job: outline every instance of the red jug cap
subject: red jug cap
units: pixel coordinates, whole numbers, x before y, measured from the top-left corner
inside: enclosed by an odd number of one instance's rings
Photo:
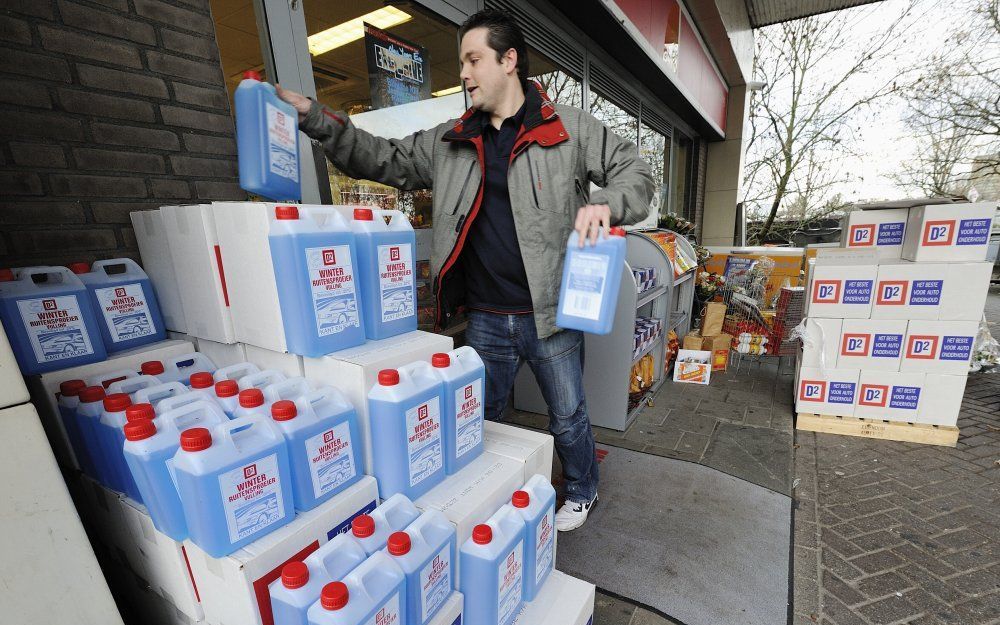
[[[15,280],[15,276],[13,272],[10,268],[0,268],[0,282],[12,281]]]
[[[164,373],[164,367],[162,361],[148,361],[141,364],[140,372],[145,375],[159,375]]]
[[[297,416],[297,408],[294,402],[290,400],[279,400],[274,403],[271,408],[271,415],[274,420],[281,422],[293,419]]]
[[[77,379],[70,380],[60,383],[60,391],[61,395],[69,397],[78,396],[81,391],[86,388],[86,384],[83,380]]]
[[[211,447],[212,441],[211,433],[207,428],[198,427],[188,429],[181,433],[180,440],[180,445],[183,450],[192,452],[204,450]]]
[[[264,401],[264,397],[261,389],[254,388],[244,390],[239,392],[239,403],[241,407],[248,408],[255,408],[263,405]]]
[[[299,219],[299,212],[297,206],[276,206],[275,211],[275,218],[279,220],[295,220]]]
[[[156,426],[152,419],[140,419],[126,424],[123,428],[126,439],[130,441],[137,441],[149,438],[156,434],[157,431]]]
[[[622,237],[626,236],[626,231],[621,227],[611,227],[609,233],[610,236],[617,236]]]
[[[281,575],[282,584],[285,588],[292,589],[302,588],[309,580],[309,571],[305,563],[298,561],[288,563],[282,568]]]
[[[366,221],[373,221],[373,211],[369,208],[355,208],[353,212],[353,217],[355,220]]]
[[[401,556],[406,554],[410,551],[411,545],[411,541],[409,535],[405,532],[396,532],[391,534],[387,542],[387,550],[390,555],[397,556]]]
[[[450,366],[451,362],[450,357],[448,353],[436,353],[432,355],[431,362],[432,366],[436,368],[446,368]]]
[[[352,534],[358,538],[366,538],[373,535],[375,531],[375,523],[374,518],[366,514],[355,517],[352,521]]]
[[[83,389],[79,392],[79,398],[81,402],[89,403],[103,400],[105,396],[105,389],[101,386],[90,386]]]
[[[103,403],[104,409],[108,412],[118,412],[124,410],[132,404],[131,400],[128,394],[122,393],[113,393],[104,397]]]
[[[243,72],[243,79],[250,79],[260,81],[263,79],[260,73],[254,70],[247,70]]]
[[[74,274],[85,274],[90,272],[90,264],[86,262],[74,262],[67,266]]]
[[[393,386],[399,384],[400,379],[398,371],[394,369],[386,369],[380,371],[378,375],[378,383],[382,386]]]
[[[155,413],[152,405],[148,403],[140,403],[138,404],[132,404],[125,409],[125,415],[128,422],[143,420],[150,420],[155,418]]]
[[[522,490],[518,490],[513,493],[512,500],[512,505],[517,508],[527,508],[530,503],[530,496],[527,492]]]
[[[475,544],[485,545],[491,543],[493,537],[492,534],[492,529],[489,525],[481,524],[474,527],[472,537]]]
[[[332,611],[341,609],[347,605],[349,601],[349,592],[347,586],[342,582],[337,581],[326,584],[321,591],[321,604],[324,609]]]
[[[234,380],[224,380],[216,383],[215,388],[216,395],[221,398],[226,398],[236,396],[239,392],[238,383]]]
[[[214,384],[214,379],[211,373],[205,372],[198,372],[190,375],[190,384],[191,388],[198,389],[211,388]]]

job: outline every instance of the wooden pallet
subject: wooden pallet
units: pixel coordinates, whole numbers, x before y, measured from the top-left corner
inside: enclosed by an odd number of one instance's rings
[[[796,421],[796,429],[802,430],[885,440],[902,441],[955,447],[959,437],[959,429],[954,426],[944,426],[859,418],[812,414],[808,413],[798,413]]]

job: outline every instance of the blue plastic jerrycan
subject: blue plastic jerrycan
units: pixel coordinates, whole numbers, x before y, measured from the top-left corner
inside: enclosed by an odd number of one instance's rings
[[[0,282],[0,316],[20,370],[26,376],[106,360],[106,350],[100,334],[100,323],[94,311],[86,288],[77,276],[65,267],[34,267],[21,271],[17,280]]]
[[[420,512],[404,494],[395,494],[385,500],[369,514],[359,515],[352,520],[351,534],[369,555],[380,551],[386,546],[389,536],[395,532],[403,530],[419,517]]]
[[[198,427],[210,428],[229,421],[217,406],[205,401],[199,401],[167,412],[154,419],[148,418],[152,411],[151,404],[134,404],[128,410],[145,413],[145,417],[132,418],[123,429],[126,441],[123,445],[123,453],[128,467],[157,530],[177,541],[181,541],[189,537],[183,509],[169,465],[179,448],[181,432]]]
[[[360,436],[355,409],[338,390],[328,386],[298,396],[294,399],[279,399],[271,405],[271,417],[285,437],[289,451],[293,491],[296,509],[307,512],[338,494],[361,478],[362,458],[360,454]]]
[[[165,382],[179,382],[188,386],[190,375],[199,372],[215,373],[216,368],[213,362],[206,356],[198,352],[191,352],[170,357],[163,360],[157,360],[147,361],[141,364],[140,373],[148,375],[154,375]]]
[[[405,599],[406,623],[413,625],[426,625],[450,596],[455,586],[456,529],[439,510],[428,510],[404,530],[394,533],[389,537],[385,551],[400,568],[406,577],[405,587]]]
[[[456,473],[482,453],[484,442],[483,422],[484,416],[485,365],[473,347],[463,346],[450,352],[433,354],[431,362],[434,372],[442,382],[442,424],[444,436],[445,470],[448,475]]]
[[[125,414],[126,409],[132,404],[130,397],[124,393],[114,393],[106,395],[103,401],[103,408],[99,419],[96,425],[98,442],[101,448],[102,457],[108,468],[108,485],[111,489],[134,496],[135,490],[128,491],[128,472],[116,434],[116,429],[120,431],[127,421]]]
[[[609,334],[613,324],[626,248],[625,230],[615,227],[606,235],[602,234],[595,245],[585,242],[584,247],[580,249],[577,231],[573,231],[568,240],[557,312],[556,325],[561,328],[578,330],[599,335]]]
[[[118,393],[126,393],[134,402],[136,394],[139,390],[161,385],[163,382],[155,376],[142,374],[135,377],[128,378],[114,382],[109,386],[107,390],[109,394]]]
[[[278,201],[299,201],[301,197],[298,122],[297,112],[292,106],[279,98],[273,85],[261,81],[261,76],[255,71],[246,71],[235,92],[236,125],[240,186],[251,193]]]
[[[322,588],[330,582],[339,581],[366,560],[368,556],[355,539],[348,534],[339,534],[321,546],[304,560],[290,562],[282,568],[281,577],[268,585],[275,625],[308,625],[308,609],[319,600]]]
[[[158,407],[161,402],[166,399],[187,394],[191,391],[187,386],[179,382],[174,381],[139,389],[135,394],[134,403],[150,403],[156,410],[157,415],[162,414]]]
[[[475,526],[472,535],[460,549],[460,576],[459,589],[465,596],[465,619],[469,624],[484,625],[509,625],[514,622],[523,605],[523,569],[525,536],[524,523],[519,513],[510,504],[505,504],[484,524]]]
[[[234,418],[256,414],[269,416],[271,402],[264,393],[267,388],[286,379],[284,374],[276,370],[269,369],[243,376],[239,381],[240,392],[238,396],[238,406],[234,414]]]
[[[79,394],[86,386],[86,382],[81,379],[74,379],[61,382],[57,402],[61,422],[71,446],[74,457],[76,457],[78,466],[83,468],[85,463],[82,457],[86,450],[76,413],[76,410],[80,403]]]
[[[198,427],[181,432],[181,446],[173,460],[175,481],[184,511],[190,539],[209,555],[217,558],[225,556],[291,521],[294,516],[287,448],[283,435],[265,415],[236,418],[209,429]]]
[[[434,373],[429,362],[418,361],[396,369],[382,370],[378,376],[378,382],[368,394],[370,430],[379,434],[372,437],[373,468],[382,500],[400,492],[412,500],[417,499],[442,481],[445,477],[443,439],[441,424],[441,382]]]
[[[317,357],[364,343],[363,305],[357,273],[358,264],[354,236],[345,218],[333,207],[299,205],[295,206],[275,206],[270,216],[269,243],[276,282],[287,351],[291,353],[311,357]]]
[[[536,474],[527,481],[524,486],[513,494],[511,504],[521,516],[525,525],[523,584],[524,602],[530,602],[535,598],[554,567],[556,535],[554,521],[556,494],[551,484],[544,476]]]
[[[136,262],[128,257],[96,261],[91,267],[90,273],[77,274],[88,290],[94,310],[103,321],[100,325],[101,333],[107,352],[112,353],[137,347],[165,339],[166,332],[156,296],[149,277]]]
[[[384,339],[417,329],[415,273],[415,235],[409,220],[401,211],[366,208],[354,208],[350,227],[354,233],[358,260],[357,275],[363,302],[365,336],[370,340]]]
[[[307,614],[309,625],[406,625],[403,599],[405,580],[403,572],[385,553],[379,552],[372,555],[340,581],[331,582],[323,587],[319,600],[310,607]]]
[[[216,381],[233,380],[238,382],[243,377],[260,371],[259,367],[253,363],[249,362],[241,362],[219,368],[214,372],[213,376]]]
[[[80,402],[76,411],[77,419],[86,450],[84,455],[89,466],[83,466],[84,471],[91,477],[107,487],[111,487],[112,477],[104,455],[100,437],[99,425],[103,410],[103,401],[106,395],[104,387],[95,385],[84,388],[80,393],[79,398]]]

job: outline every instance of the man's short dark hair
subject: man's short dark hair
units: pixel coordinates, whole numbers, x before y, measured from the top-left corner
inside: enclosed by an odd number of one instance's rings
[[[488,29],[487,44],[495,51],[498,63],[509,49],[513,48],[517,54],[517,74],[523,85],[527,84],[529,73],[529,64],[526,44],[522,30],[515,21],[508,13],[494,9],[485,9],[470,16],[461,26],[459,30],[460,41],[470,31],[477,28],[484,28]]]

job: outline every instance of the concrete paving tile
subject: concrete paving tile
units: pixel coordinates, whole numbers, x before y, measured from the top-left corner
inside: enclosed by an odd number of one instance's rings
[[[697,411],[700,414],[713,417],[722,420],[737,423],[743,422],[747,407],[741,404],[730,404],[724,401],[713,399],[704,399],[699,405]]]
[[[629,625],[636,609],[634,605],[621,599],[611,597],[603,594],[598,590],[595,597],[594,623],[598,623],[612,625]]]
[[[625,439],[646,445],[654,445],[671,449],[675,448],[682,435],[682,431],[669,425],[662,426],[650,425],[638,423],[633,425],[625,435]]]
[[[696,413],[688,413],[680,411],[671,411],[662,424],[666,427],[675,428],[687,432],[709,436],[714,431],[718,421],[714,416],[700,412]]]
[[[766,429],[720,423],[713,435],[704,457],[704,464],[748,481],[785,494],[790,494],[791,481],[790,476],[792,453],[792,437],[790,433],[779,433]]]
[[[770,426],[772,415],[771,407],[750,406],[746,412],[745,421],[746,424],[755,426],[766,427]]]
[[[701,457],[704,453],[711,439],[708,435],[697,434],[685,431],[676,446],[678,452],[695,454]]]

